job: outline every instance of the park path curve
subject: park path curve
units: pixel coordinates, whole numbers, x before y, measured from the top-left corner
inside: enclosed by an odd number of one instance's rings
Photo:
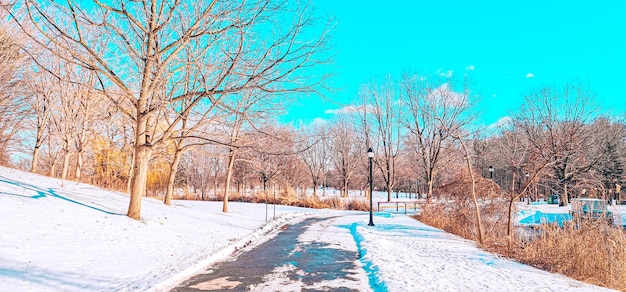
[[[316,215],[292,222],[275,231],[274,237],[269,236],[267,241],[251,246],[229,260],[217,264],[207,273],[193,277],[172,291],[464,291],[614,291],[528,266],[479,249],[475,243],[424,224],[405,215],[377,212],[374,217],[375,226],[368,226],[367,212],[334,212],[330,214]]]
[[[349,229],[336,222],[342,215],[335,214],[309,217],[297,222],[291,222],[281,227],[272,238],[266,241],[247,248],[227,260],[217,264],[205,273],[196,276],[182,283],[171,291],[370,291],[368,277],[362,267],[357,249]]]

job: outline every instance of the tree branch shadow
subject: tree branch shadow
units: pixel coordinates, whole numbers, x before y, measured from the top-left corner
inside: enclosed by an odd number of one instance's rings
[[[72,199],[64,195],[59,194],[51,188],[45,190],[37,186],[30,184],[13,180],[2,176],[0,176],[0,184],[5,183],[24,190],[34,192],[37,194],[35,195],[26,195],[17,193],[13,193],[2,191],[0,191],[0,195],[7,195],[20,197],[34,199],[38,200],[39,199],[49,197],[57,198],[71,203],[111,215],[124,215],[126,214],[111,211],[96,207],[79,201],[75,199]]]

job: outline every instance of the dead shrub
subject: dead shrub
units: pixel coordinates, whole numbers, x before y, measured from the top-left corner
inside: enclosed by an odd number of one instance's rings
[[[346,200],[345,198],[333,197],[329,197],[322,199],[317,196],[298,196],[293,192],[282,192],[275,197],[270,193],[266,194],[261,192],[250,195],[242,195],[238,193],[231,193],[229,196],[229,201],[234,202],[267,203],[272,204],[277,204],[300,207],[318,209],[325,209],[323,208],[342,210],[348,210],[369,211],[369,202],[362,199],[354,199]],[[223,201],[223,194],[217,194],[217,195],[209,198],[209,200],[216,201]],[[196,199],[184,197],[183,199]]]
[[[345,205],[345,209],[348,210],[364,211],[368,211],[370,210],[370,206],[368,201],[367,200],[357,199],[352,199],[346,204]]]
[[[474,241],[478,239],[474,207],[469,199],[458,199],[453,201],[424,204],[419,214],[413,217],[424,223],[443,230]],[[507,208],[506,202],[502,200],[492,200],[479,203],[484,232],[484,245],[500,245],[506,241]]]
[[[337,197],[329,197],[331,198],[327,198],[324,200],[327,205],[328,203],[328,208],[342,210],[344,209],[342,199]]]

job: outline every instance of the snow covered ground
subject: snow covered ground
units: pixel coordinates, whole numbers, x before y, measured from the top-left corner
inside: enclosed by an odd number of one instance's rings
[[[241,247],[250,241],[262,236],[276,226],[293,217],[317,210],[279,206],[275,206],[278,219],[265,224],[266,209],[264,205],[230,203],[230,213],[221,213],[221,202],[207,202],[175,201],[171,208],[153,199],[143,199],[142,221],[132,220],[125,216],[128,200],[128,195],[102,190],[88,185],[65,181],[63,188],[60,180],[0,167],[0,256],[0,291],[139,291],[151,288],[173,277],[177,277],[181,280],[194,271],[228,255],[237,247]],[[274,209],[269,205],[269,218],[273,219]]]
[[[368,214],[276,206],[276,220],[272,204],[268,210],[270,222],[266,223],[266,206],[262,204],[230,203],[230,214],[222,213],[220,202],[197,202],[177,201],[170,207],[151,199],[143,199],[141,222],[125,217],[128,195],[102,190],[88,185],[58,180],[0,167],[0,274],[0,291],[140,291],[147,290],[164,291],[252,242],[262,241],[276,234],[273,230],[288,220],[305,216],[345,215],[336,218],[333,227],[352,235],[334,238],[344,245],[355,245],[361,255],[361,263],[373,290],[382,291],[480,290],[503,291],[603,291],[601,288],[502,259],[478,249],[470,242],[427,226],[405,216],[379,212],[375,218],[376,227],[367,226]]]
[[[560,275],[554,274],[509,260],[476,248],[474,243],[426,225],[405,216],[389,214],[391,216],[375,216],[376,227],[371,227],[359,222],[352,223],[351,229],[364,257],[363,262],[373,270],[370,280],[379,291],[548,291],[609,291],[607,289],[580,282]]]

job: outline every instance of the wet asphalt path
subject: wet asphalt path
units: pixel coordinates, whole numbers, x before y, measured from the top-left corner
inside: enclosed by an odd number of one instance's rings
[[[338,217],[322,216],[308,218],[298,223],[282,226],[277,235],[265,242],[248,249],[228,260],[217,264],[204,274],[198,275],[182,283],[171,291],[360,291],[369,290],[365,273],[361,267],[356,246],[352,240],[349,230],[338,226],[339,224],[332,222]]]

